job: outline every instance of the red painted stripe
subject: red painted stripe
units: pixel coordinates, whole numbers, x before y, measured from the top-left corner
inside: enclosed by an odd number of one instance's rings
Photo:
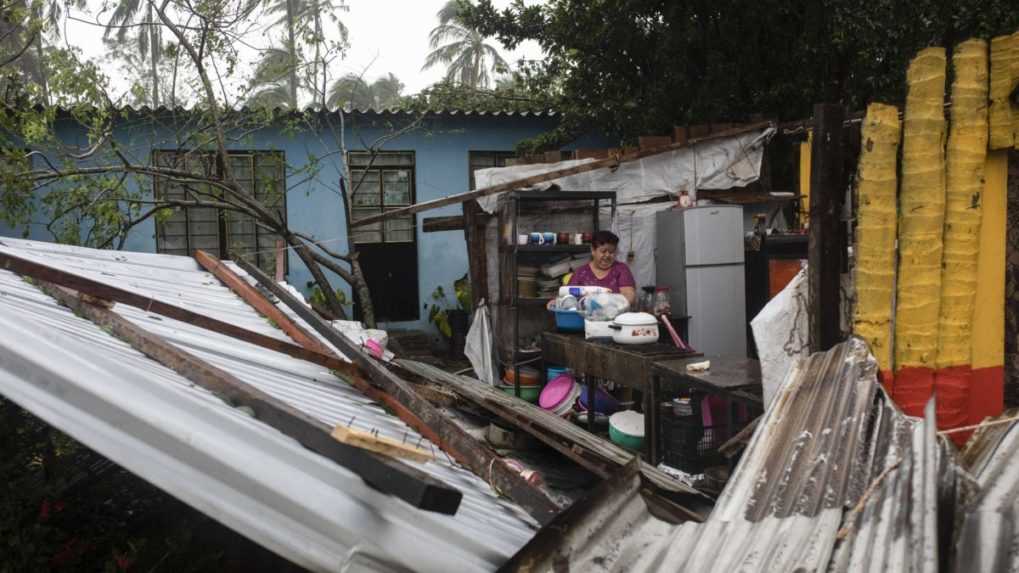
[[[967,424],[979,424],[984,418],[1000,415],[1004,410],[1004,370],[1002,365],[972,369],[972,381],[969,404],[969,410]]]

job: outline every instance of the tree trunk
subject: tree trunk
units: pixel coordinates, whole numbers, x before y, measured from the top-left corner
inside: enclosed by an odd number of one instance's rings
[[[50,95],[48,87],[48,72],[46,66],[46,62],[43,51],[42,41],[42,34],[41,32],[36,35],[35,42],[35,47],[40,83],[43,94],[44,101],[49,105],[51,103],[50,99]]]
[[[149,25],[147,32],[149,36],[150,73],[152,85],[152,89],[151,96],[153,108],[158,108],[160,104],[158,69],[158,62],[160,46],[160,42],[158,30],[158,26],[153,25]],[[147,21],[152,23],[153,19],[151,4],[147,10]]]
[[[297,55],[295,9],[295,0],[286,0],[287,16],[287,22],[289,62],[289,102],[291,110],[298,111],[298,92],[297,69],[298,60]]]
[[[328,308],[334,315],[344,320],[347,318],[340,302],[335,293],[331,284],[318,263],[315,259],[308,246],[298,237],[288,232],[284,237],[287,243],[293,247],[296,253],[305,264],[312,276],[315,282],[319,287],[323,294]]]
[[[341,181],[341,194],[343,201],[343,209],[347,234],[348,252],[350,259],[351,273],[353,280],[351,286],[360,305],[363,322],[370,328],[375,328],[376,323],[374,313],[374,309],[370,291],[365,280],[359,261],[359,254],[356,249],[356,244],[354,238],[354,229],[351,224],[352,220],[352,215],[350,207],[351,197],[348,193],[348,183],[350,179],[350,169],[347,163],[348,159],[344,151],[343,156],[343,177]]]

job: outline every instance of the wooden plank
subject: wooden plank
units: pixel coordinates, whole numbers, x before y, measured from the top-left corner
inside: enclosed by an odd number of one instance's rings
[[[336,425],[330,435],[338,441],[345,444],[374,452],[394,458],[405,458],[419,462],[426,462],[435,458],[429,451],[406,442],[400,442],[387,437],[351,428],[341,425]]]
[[[817,104],[814,108],[814,123],[811,156],[810,215],[808,258],[810,345],[812,352],[828,350],[841,339],[840,323],[840,279],[844,253],[840,218],[846,189],[843,173],[842,134],[844,112],[840,104]]]
[[[170,343],[110,310],[86,301],[76,291],[40,281],[39,288],[72,310],[142,353],[198,385],[214,393],[230,405],[250,407],[255,418],[301,443],[305,447],[339,464],[360,476],[370,486],[382,492],[398,497],[416,507],[445,514],[455,514],[462,498],[462,493],[425,473],[388,457],[339,442],[331,437],[331,428],[326,424]]]
[[[461,230],[465,230],[465,217],[461,215],[459,216],[431,217],[423,218],[423,232],[436,232]]]
[[[11,254],[0,253],[0,266],[15,273],[69,288],[96,298],[123,304],[185,322],[268,349],[317,364],[336,371],[349,372],[353,370],[352,365],[336,357],[323,354],[282,340],[245,329],[218,319],[139,294]]]
[[[689,140],[688,128],[685,126],[677,126],[673,128],[673,139],[674,143],[680,144],[684,144]]]
[[[711,134],[705,133],[700,137],[692,137],[687,142],[671,144],[651,149],[630,151],[619,156],[614,155],[605,159],[548,172],[493,186],[423,202],[368,217],[352,222],[352,227],[359,227],[394,217],[404,216],[450,205],[459,204],[469,200],[502,192],[512,191],[568,176],[592,171],[603,168],[613,168],[624,162],[632,161],[690,146],[707,141],[740,135],[773,126],[773,122],[764,122]]]
[[[634,457],[632,453],[577,426],[568,421],[538,407],[503,393],[491,387],[470,379],[448,373],[429,365],[409,360],[396,360],[400,366],[452,389],[465,398],[544,442],[547,434],[566,442],[573,448],[585,451],[588,456],[614,466],[624,466]],[[646,462],[641,462],[641,474],[656,488],[678,494],[700,495],[697,491],[684,485]]]
[[[238,259],[238,264],[298,315],[327,340],[350,358],[371,381],[403,408],[410,411],[421,426],[429,430],[428,438],[457,461],[490,483],[495,490],[505,495],[521,506],[540,523],[547,523],[560,511],[560,507],[539,488],[530,483],[515,469],[510,466],[489,447],[476,439],[421,396],[410,384],[364,353],[347,338],[327,324],[304,305],[253,265]]]
[[[308,332],[261,294],[249,283],[224,264],[216,257],[202,250],[197,250],[194,255],[194,259],[204,268],[215,276],[225,285],[263,316],[272,321],[298,344],[306,349],[329,355],[329,350],[312,334]]]
[[[638,136],[638,147],[642,150],[656,148],[671,145],[673,141],[671,136],[659,136],[650,135],[646,136]]]

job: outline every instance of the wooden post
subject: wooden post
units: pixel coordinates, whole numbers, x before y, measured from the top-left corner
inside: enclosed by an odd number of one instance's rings
[[[839,104],[815,104],[814,109],[813,139],[811,151],[810,202],[810,218],[808,256],[810,347],[812,352],[828,350],[838,342],[841,336],[840,323],[840,277],[844,252],[844,245],[840,216],[844,202],[845,188],[842,151],[842,128],[844,113]]]

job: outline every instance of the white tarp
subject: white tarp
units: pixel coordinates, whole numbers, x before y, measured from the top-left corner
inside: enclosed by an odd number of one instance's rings
[[[771,299],[751,322],[751,326],[761,366],[764,403],[766,410],[790,369],[796,362],[809,355],[808,281],[805,268],[798,273],[781,292]]]
[[[745,134],[711,140],[683,148],[620,164],[615,170],[605,168],[569,176],[539,184],[537,188],[546,189],[554,185],[566,191],[616,191],[618,204],[643,202],[665,195],[674,195],[685,190],[695,199],[697,189],[721,190],[745,186],[758,179],[765,145],[775,133],[775,128],[764,128]],[[507,183],[547,172],[576,166],[595,160],[587,159],[552,163],[523,165],[475,170],[476,189]],[[478,204],[488,213],[495,212],[499,194],[478,198]]]
[[[474,314],[474,318],[466,337],[465,348],[465,354],[471,364],[478,379],[490,385],[496,385],[498,381],[492,330],[487,305],[481,300]]]

